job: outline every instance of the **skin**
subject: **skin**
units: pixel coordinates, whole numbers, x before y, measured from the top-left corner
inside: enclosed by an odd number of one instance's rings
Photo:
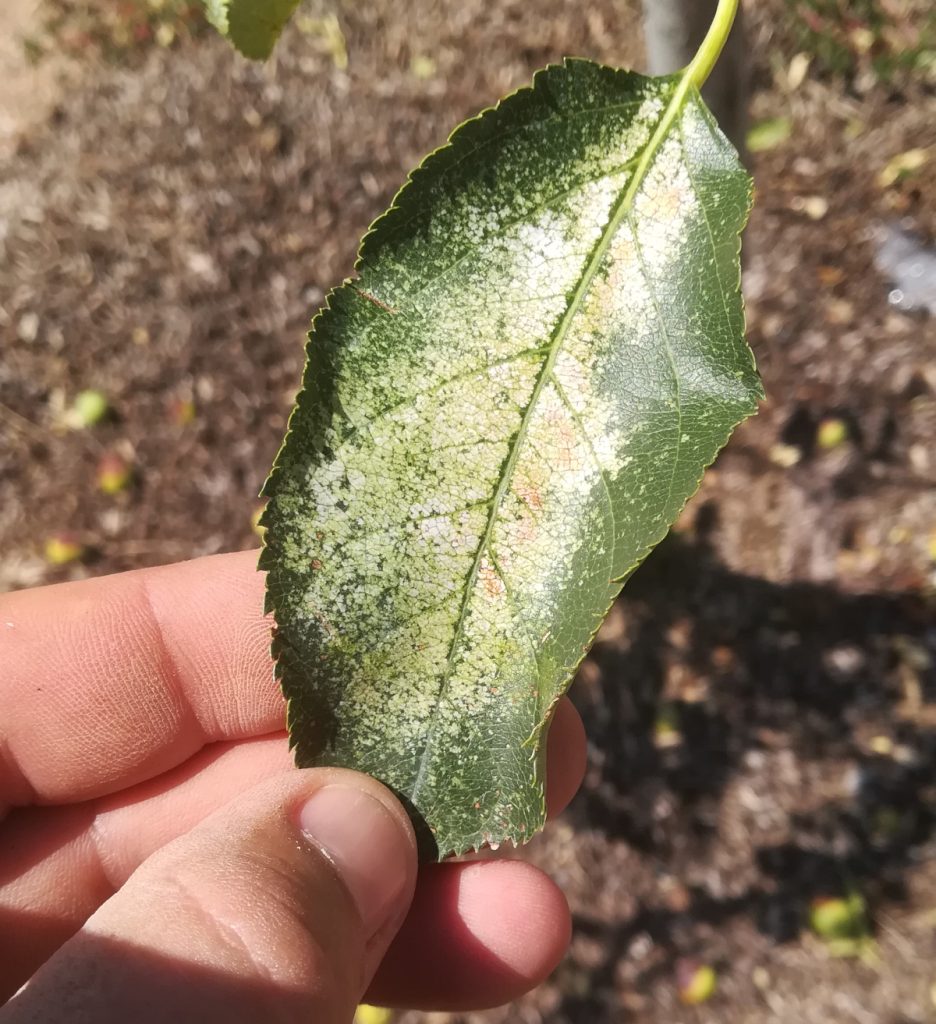
[[[200,1020],[310,1019],[345,1024],[359,1000],[417,1008],[472,1009],[508,1002],[541,981],[561,959],[569,938],[569,907],[553,882],[531,865],[512,859],[417,866],[411,830],[401,806],[383,786],[354,772],[294,769],[283,734],[284,708],[268,657],[269,622],[262,614],[263,576],[255,571],[256,552],[246,552],[0,596],[0,1001],[0,1024],[24,1020]],[[351,853],[371,850],[395,879],[392,898],[372,892],[362,901],[350,867],[331,844],[334,821],[319,836],[302,808],[327,806],[319,797],[328,786],[366,803],[367,843],[355,837]],[[583,776],[585,743],[581,722],[567,700],[558,707],[549,737],[548,806],[554,814],[568,802]],[[9,998],[31,977],[24,994]]]

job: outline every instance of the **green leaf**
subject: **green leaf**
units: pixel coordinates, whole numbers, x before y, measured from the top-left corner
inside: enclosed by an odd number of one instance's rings
[[[538,72],[532,84],[461,127],[420,166],[362,242],[356,279],[336,289],[313,323],[302,390],[265,493],[267,605],[275,614],[274,655],[286,697],[291,738],[299,765],[343,765],[371,773],[395,790],[410,808],[426,849],[437,856],[531,836],[544,822],[544,735],[550,716],[626,578],[664,535],[737,422],[754,411],[761,389],[744,336],[737,250],[750,202],[750,181],[686,76],[652,79],[577,59]]]
[[[762,121],[752,126],[748,132],[746,142],[748,149],[752,152],[760,152],[773,149],[781,145],[788,140],[792,132],[792,120],[788,117],[779,117]]]
[[[208,20],[223,34],[228,36],[239,51],[246,56],[255,59],[265,59],[269,56],[283,28],[301,0],[203,0]]]

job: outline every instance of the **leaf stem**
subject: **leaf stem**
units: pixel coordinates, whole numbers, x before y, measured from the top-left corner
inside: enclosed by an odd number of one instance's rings
[[[683,74],[688,81],[698,89],[702,88],[716,63],[726,42],[737,13],[740,0],[719,0],[712,23],[696,54],[690,63],[684,70]]]

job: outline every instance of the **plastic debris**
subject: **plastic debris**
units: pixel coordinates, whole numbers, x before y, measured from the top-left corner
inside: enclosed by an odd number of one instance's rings
[[[888,223],[876,231],[876,249],[874,259],[876,268],[892,284],[888,298],[892,305],[904,311],[924,311],[932,315],[936,314],[936,249],[926,245],[913,233],[896,224]]]

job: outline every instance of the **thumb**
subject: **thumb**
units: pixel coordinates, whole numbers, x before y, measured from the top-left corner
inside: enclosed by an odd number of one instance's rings
[[[349,1024],[372,975],[409,907],[416,878],[416,843],[406,814],[388,790],[368,777],[347,771],[317,769],[290,772],[255,788],[149,858],[0,1012],[1,1024],[30,1021],[108,1024],[221,1021],[233,1024],[261,1021]]]

